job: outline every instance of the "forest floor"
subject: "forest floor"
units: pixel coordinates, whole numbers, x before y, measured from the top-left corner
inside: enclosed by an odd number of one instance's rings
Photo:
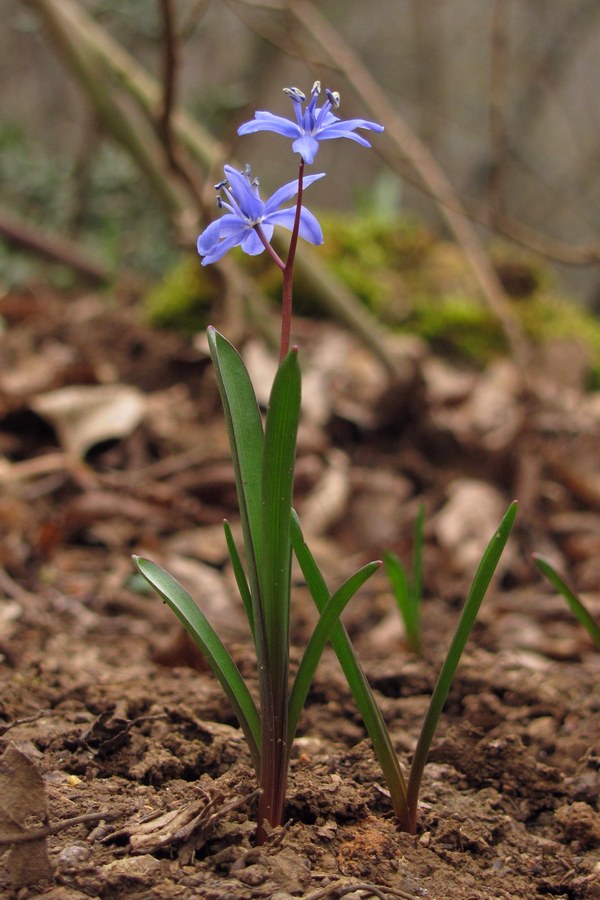
[[[66,299],[41,290],[4,296],[0,309],[7,326],[0,343],[0,751],[0,895],[22,899],[137,898],[151,900],[368,897],[474,900],[481,898],[600,898],[600,658],[589,637],[531,563],[531,551],[542,552],[567,574],[594,614],[600,617],[600,394],[584,392],[586,358],[572,343],[536,349],[527,390],[514,363],[502,358],[480,371],[444,359],[414,338],[394,339],[400,374],[394,385],[356,339],[330,323],[301,321],[296,326],[304,377],[304,416],[298,445],[297,504],[309,542],[332,586],[389,548],[409,562],[415,516],[420,503],[426,508],[423,656],[409,652],[384,572],[376,573],[343,615],[403,763],[408,764],[428,701],[477,562],[511,499],[519,500],[518,522],[462,660],[426,766],[415,837],[399,831],[368,739],[334,656],[327,650],[312,686],[293,755],[285,823],[260,847],[254,846],[255,784],[250,758],[226,699],[168,609],[132,574],[131,553],[152,557],[188,587],[230,648],[249,684],[255,685],[253,662],[225,548],[221,519],[235,520],[235,493],[224,422],[205,342],[147,328],[128,304],[111,309],[91,294]],[[295,571],[291,663],[296,661],[315,617],[311,602]],[[260,339],[247,339],[242,349],[263,402],[275,363]],[[16,828],[27,840],[9,845]]]

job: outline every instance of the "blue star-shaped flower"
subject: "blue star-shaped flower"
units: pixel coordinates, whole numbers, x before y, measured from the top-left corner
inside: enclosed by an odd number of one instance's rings
[[[230,166],[224,166],[226,179],[215,187],[223,192],[226,199],[218,198],[218,206],[229,211],[209,225],[198,238],[197,245],[199,254],[203,257],[202,266],[218,261],[233,247],[240,245],[243,251],[250,255],[259,255],[265,248],[255,229],[258,224],[266,240],[270,242],[275,224],[293,230],[296,211],[295,206],[280,210],[280,206],[298,193],[298,180],[291,182],[280,188],[265,202],[260,199],[257,179],[251,181],[249,169],[241,174]],[[323,243],[322,231],[316,217],[302,205],[300,216],[299,235],[314,245]],[[326,174],[321,173],[303,178],[303,189]]]
[[[296,116],[296,122],[273,114],[267,111],[256,111],[254,119],[242,125],[238,130],[239,136],[261,131],[271,131],[293,139],[292,151],[300,154],[305,163],[312,164],[319,149],[319,141],[340,138],[349,138],[368,148],[372,145],[363,137],[354,132],[357,128],[380,132],[384,130],[382,125],[362,119],[341,120],[330,111],[339,108],[340,102],[339,94],[326,89],[326,100],[320,108],[316,105],[321,89],[320,81],[313,85],[311,98],[305,110],[303,106],[306,100],[305,94],[296,87],[285,88],[284,92],[292,99]]]

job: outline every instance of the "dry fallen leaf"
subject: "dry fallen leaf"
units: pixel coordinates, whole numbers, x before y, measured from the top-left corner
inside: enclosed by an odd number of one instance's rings
[[[44,782],[33,762],[12,743],[0,759],[0,847],[9,846],[6,863],[11,884],[16,889],[48,879],[52,872],[47,850],[47,837],[44,835],[34,840],[23,840],[28,831],[43,828],[47,825],[48,813]],[[21,841],[10,845],[10,839]]]
[[[82,457],[96,444],[108,440],[123,438],[132,433],[143,418],[146,408],[145,396],[134,387],[122,384],[70,386],[33,397],[30,403],[32,409],[50,422],[55,428],[63,447],[68,453]]]

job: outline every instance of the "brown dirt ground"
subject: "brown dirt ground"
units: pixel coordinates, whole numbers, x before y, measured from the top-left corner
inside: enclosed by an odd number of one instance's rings
[[[235,497],[223,422],[210,366],[203,345],[146,329],[126,303],[111,310],[91,295],[65,299],[35,291],[3,298],[0,310],[8,326],[0,344],[0,751],[0,892],[7,897],[71,900],[78,898],[208,898],[212,900],[361,897],[475,900],[482,898],[600,898],[600,656],[561,600],[538,577],[528,554],[541,550],[562,566],[597,615],[600,611],[600,466],[597,453],[600,419],[598,396],[584,394],[576,349],[548,347],[535,358],[536,388],[524,394],[513,366],[505,360],[478,373],[436,358],[416,341],[398,340],[403,375],[392,389],[358,342],[327,324],[299,323],[307,401],[298,462],[298,504],[327,575],[335,585],[355,566],[391,547],[408,561],[415,510],[424,501],[427,511],[423,658],[408,652],[384,575],[377,573],[344,616],[403,761],[407,763],[480,548],[513,496],[520,500],[519,521],[494,588],[486,599],[447,703],[425,774],[416,836],[399,832],[367,738],[334,657],[326,652],[301,721],[291,772],[286,822],[261,848],[254,845],[255,782],[246,748],[224,697],[169,612],[132,577],[131,552],[153,557],[187,584],[222,633],[252,685],[255,673],[221,537],[222,516],[235,517]],[[67,386],[131,385],[144,412],[119,434],[111,412],[96,438],[81,437],[81,413],[49,414],[40,397]],[[314,615],[300,578],[296,578],[292,659],[298,655]],[[259,341],[246,346],[256,378],[271,364]],[[7,836],[37,828],[37,840],[7,845]]]

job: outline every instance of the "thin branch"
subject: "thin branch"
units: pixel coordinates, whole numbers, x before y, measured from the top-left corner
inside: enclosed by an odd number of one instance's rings
[[[62,820],[44,827],[32,828],[22,832],[17,832],[12,835],[0,834],[0,846],[8,846],[38,841],[49,836],[54,835],[68,828],[83,824],[95,823],[104,820],[109,820],[114,819],[121,815],[121,811],[117,811],[109,812],[105,811],[101,812],[85,814]]]
[[[12,245],[41,256],[52,261],[62,263],[90,281],[101,284],[109,281],[111,276],[109,270],[99,262],[90,258],[69,240],[58,237],[28,223],[23,222],[11,213],[0,208],[0,234],[6,241]]]
[[[490,149],[490,166],[488,186],[488,202],[493,215],[502,209],[508,147],[508,139],[505,116],[507,97],[508,56],[509,32],[509,0],[495,0],[491,28],[491,61],[489,117]]]

